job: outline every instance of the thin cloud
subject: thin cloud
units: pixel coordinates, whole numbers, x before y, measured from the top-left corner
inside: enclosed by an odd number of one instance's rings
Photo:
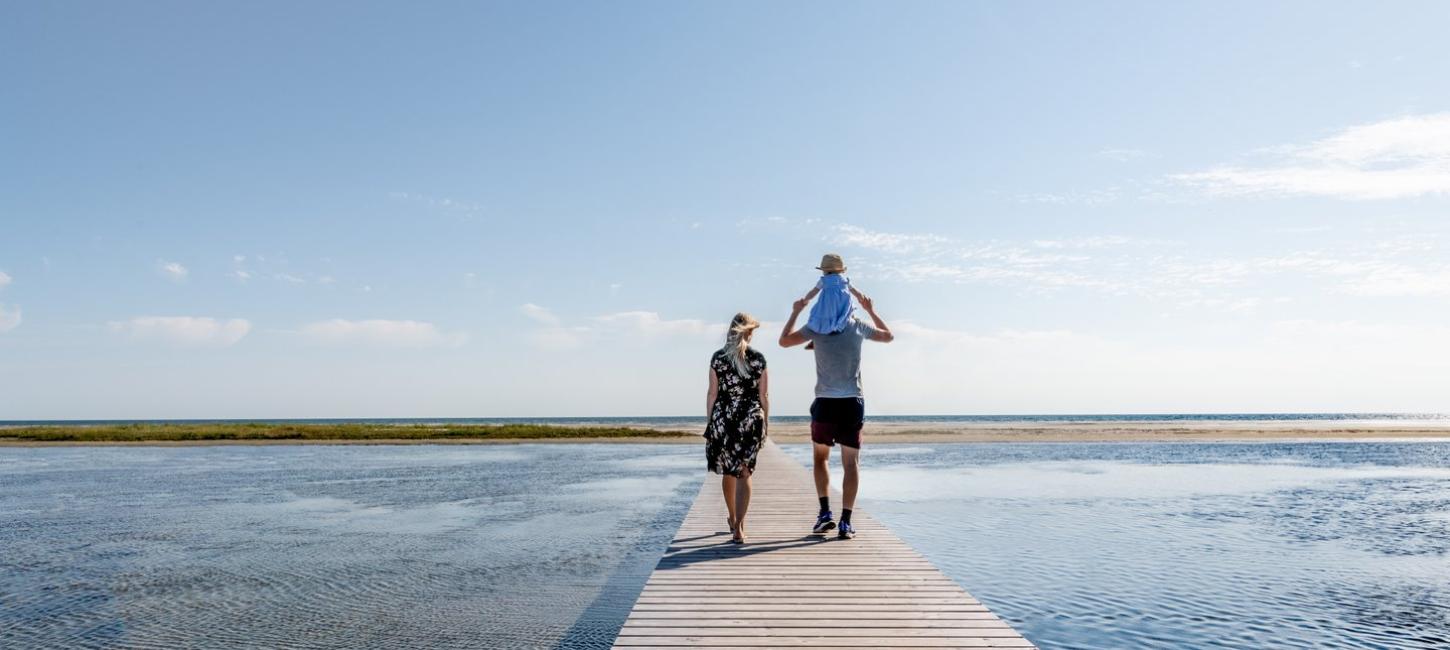
[[[1224,165],[1201,171],[1174,175],[1169,178],[1211,196],[1274,198],[1300,196],[1314,196],[1354,200],[1386,200],[1450,194],[1450,112],[1403,117],[1350,127],[1329,137],[1306,144],[1275,147],[1259,152],[1268,159],[1258,165]]]
[[[519,307],[520,312],[532,320],[541,324],[549,326],[558,326],[562,321],[547,308],[531,303],[527,303]]]
[[[1127,245],[1135,243],[1142,243],[1142,240],[1116,235],[1104,235],[1075,238],[1046,240],[1034,240],[1033,245],[1039,248],[1065,249],[1102,248]]]
[[[157,261],[157,269],[162,275],[175,282],[183,282],[188,278],[189,272],[185,266],[178,262],[173,262],[162,260]]]
[[[591,321],[598,329],[634,335],[653,337],[663,336],[712,337],[724,334],[724,324],[710,323],[697,319],[665,319],[658,312],[646,311],[626,311],[593,317]]]
[[[875,231],[848,224],[836,226],[832,241],[837,244],[874,250],[888,253],[905,254],[918,254],[938,250],[952,241],[946,237],[930,234],[912,234]]]
[[[533,303],[526,303],[518,308],[521,314],[540,326],[529,333],[529,339],[535,347],[547,350],[565,350],[578,348],[583,345],[586,337],[592,334],[589,328],[577,326],[573,327],[565,326],[562,320],[549,309]]]
[[[960,412],[1031,412],[1045,394],[1069,395],[1058,409],[1134,412],[1152,404],[1168,410],[1190,410],[1208,394],[1213,406],[1248,403],[1256,410],[1271,410],[1274,404],[1318,404],[1350,394],[1367,403],[1384,400],[1419,401],[1441,399],[1438,380],[1450,366],[1450,328],[1443,325],[1339,321],[1287,320],[1265,322],[1249,343],[1150,341],[1070,329],[980,331],[940,329],[902,319],[891,324],[898,337],[890,351],[871,355],[869,373],[878,409],[901,413],[928,412],[948,403]],[[1227,308],[1252,309],[1246,304]]]
[[[1097,152],[1096,156],[1100,158],[1117,162],[1128,162],[1148,157],[1152,154],[1144,150],[1132,148],[1108,148]]]
[[[1033,204],[1097,206],[1113,202],[1120,198],[1122,190],[1116,186],[1107,188],[1081,191],[1034,193],[1016,195],[1013,199],[1018,203]]]
[[[8,307],[4,304],[0,302],[0,334],[14,329],[20,325],[22,321],[22,314],[19,306],[12,306]],[[12,283],[13,280],[11,276],[0,270],[0,289],[3,289]]]
[[[388,193],[388,198],[395,201],[404,202],[427,207],[455,217],[462,221],[468,221],[476,218],[485,212],[484,206],[476,203],[445,197],[438,197],[412,192],[393,191]]]
[[[124,321],[113,321],[107,324],[110,330],[128,336],[131,340],[158,342],[191,347],[213,346],[224,347],[235,344],[251,331],[251,323],[244,319],[228,319],[224,320],[208,317],[168,316],[143,316]]]
[[[20,325],[22,321],[22,313],[19,306],[8,306],[0,302],[0,334],[14,329]]]
[[[870,264],[873,276],[912,283],[935,282],[1011,287],[1028,293],[1047,293],[1078,288],[1118,295],[1136,295],[1184,306],[1232,305],[1245,310],[1259,304],[1244,302],[1258,296],[1224,295],[1275,277],[1297,277],[1319,282],[1324,292],[1369,297],[1422,296],[1450,296],[1450,263],[1434,262],[1438,243],[1434,234],[1398,237],[1355,244],[1331,251],[1302,250],[1273,255],[1234,257],[1204,257],[1171,253],[1182,244],[1170,241],[1109,235],[1034,240],[1030,242],[997,241],[967,242],[932,234],[886,233],[842,225],[836,242],[883,255]]]
[[[723,335],[725,325],[697,319],[667,319],[657,312],[641,310],[608,313],[584,318],[581,324],[570,324],[547,308],[531,303],[520,306],[520,313],[538,325],[528,336],[536,347],[551,350],[561,350],[577,348],[589,342],[607,340],[618,342],[672,338],[683,340],[714,340]]]
[[[299,330],[303,337],[316,343],[328,345],[352,345],[412,348],[435,347],[455,347],[466,343],[467,335],[461,332],[444,332],[432,323],[412,320],[388,320],[378,319],[358,320],[333,319],[308,323]]]

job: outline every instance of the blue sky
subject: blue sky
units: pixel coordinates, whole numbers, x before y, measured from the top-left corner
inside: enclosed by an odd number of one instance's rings
[[[808,354],[772,343],[791,300],[811,288],[820,253],[838,250],[900,337],[866,354],[867,407],[879,414],[1284,411],[1450,411],[1450,101],[1445,3],[606,3],[180,3],[10,3],[0,15],[0,418],[513,416],[691,414],[701,410],[707,357],[737,309],[765,320],[776,413],[804,413],[812,381]]]

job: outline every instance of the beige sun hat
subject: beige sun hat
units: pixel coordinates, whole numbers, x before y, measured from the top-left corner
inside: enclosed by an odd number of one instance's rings
[[[842,258],[839,254],[830,253],[823,255],[820,265],[816,269],[826,272],[846,272],[846,267]]]

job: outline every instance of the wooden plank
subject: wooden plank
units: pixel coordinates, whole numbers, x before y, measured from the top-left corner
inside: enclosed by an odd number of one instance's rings
[[[725,509],[717,480],[706,481],[676,535],[663,554],[614,644],[618,648],[729,648],[832,647],[935,648],[1034,647],[1029,642],[881,524],[858,510],[854,515],[856,540],[809,535],[816,501],[810,474],[769,441],[763,449],[753,483],[754,495],[746,526],[750,539],[744,546],[729,543]]]
[[[744,619],[740,618],[730,619],[703,618],[679,619],[638,619],[629,621],[625,626],[636,628],[646,627],[677,631],[680,627],[704,630],[708,628],[748,628],[754,630],[761,630],[773,628],[822,628],[834,630],[845,628],[949,628],[954,630],[968,628],[1008,629],[1007,624],[998,619],[900,619],[860,618],[840,619],[822,618],[818,617],[810,619],[762,618]]]
[[[808,622],[830,620],[817,611],[736,610],[732,611],[664,611],[640,610],[626,624],[687,619],[698,620],[742,620],[765,619],[774,621],[797,620]],[[995,615],[985,611],[971,612],[942,612],[905,610],[900,611],[848,612],[833,612],[828,616],[850,617],[861,620],[899,620],[922,621],[942,619],[949,620],[997,620]]]
[[[707,636],[643,637],[621,635],[616,641],[615,647],[676,647],[691,648],[708,647],[757,648],[806,647],[837,647],[858,650],[862,648],[990,648],[999,647],[1022,648],[1035,648],[1032,644],[1021,637],[1009,638],[989,638],[968,636],[933,638],[922,638],[883,636],[879,637],[836,634],[827,637],[815,636],[733,637]]]

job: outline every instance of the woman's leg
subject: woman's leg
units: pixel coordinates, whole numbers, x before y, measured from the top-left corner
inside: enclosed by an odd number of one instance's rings
[[[737,482],[736,478],[728,474],[722,475],[722,489],[725,502],[727,506],[729,521],[733,534],[738,522],[736,502]]]
[[[744,524],[751,496],[751,472],[748,467],[741,467],[741,477],[735,481],[734,508],[737,536],[740,540],[744,538]]]

